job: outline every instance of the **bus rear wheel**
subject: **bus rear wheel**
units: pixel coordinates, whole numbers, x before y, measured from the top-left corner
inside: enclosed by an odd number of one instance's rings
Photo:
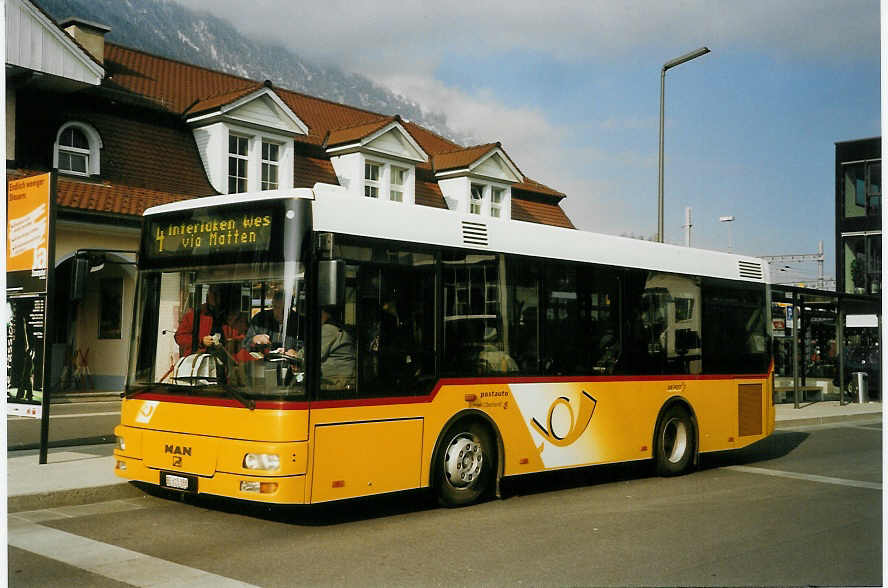
[[[657,428],[655,439],[655,457],[657,473],[662,476],[673,476],[683,474],[690,470],[693,464],[696,447],[696,435],[694,426],[689,414],[685,409],[679,406],[672,406],[664,412]]]
[[[488,495],[492,489],[496,468],[495,447],[492,435],[489,428],[477,422],[462,422],[454,425],[444,434],[435,459],[436,473],[436,487],[439,504],[448,507],[457,507],[471,504]]]

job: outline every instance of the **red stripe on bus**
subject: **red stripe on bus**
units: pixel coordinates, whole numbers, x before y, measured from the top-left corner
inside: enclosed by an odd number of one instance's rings
[[[129,399],[152,400],[187,404],[241,408],[247,408],[240,402],[231,398],[205,397],[198,397],[183,395],[143,392],[141,393],[136,393],[128,397]],[[309,403],[305,401],[293,402],[295,401],[256,401],[255,407],[258,409],[281,410],[304,410],[309,408]]]
[[[425,395],[411,396],[379,397],[361,399],[355,398],[338,400],[302,401],[256,401],[256,408],[268,410],[305,410],[309,407],[319,409],[426,403],[433,401],[443,386],[456,386],[563,383],[647,382],[661,381],[758,380],[768,379],[768,374],[747,374],[691,375],[687,375],[605,376],[554,376],[447,378],[439,379],[431,392]],[[229,398],[196,397],[183,395],[172,395],[146,392],[134,394],[130,398],[212,406],[246,408],[239,401]]]

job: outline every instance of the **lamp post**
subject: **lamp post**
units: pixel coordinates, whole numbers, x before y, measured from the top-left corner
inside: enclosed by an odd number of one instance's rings
[[[733,244],[732,231],[731,224],[728,224],[729,235],[728,244],[728,252],[733,252]],[[735,216],[719,216],[719,222],[726,223],[731,223],[735,220]]]
[[[664,242],[664,200],[663,196],[664,158],[664,103],[665,81],[666,70],[706,54],[711,51],[705,46],[669,61],[664,64],[661,71],[660,102],[659,139],[659,164],[658,187],[658,225],[657,242]]]

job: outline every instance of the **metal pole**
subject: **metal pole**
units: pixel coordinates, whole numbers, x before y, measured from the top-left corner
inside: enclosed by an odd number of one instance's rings
[[[659,131],[658,177],[658,221],[657,242],[664,243],[664,193],[663,189],[664,171],[664,103],[665,82],[666,67],[664,66],[661,71],[660,96]]]
[[[838,308],[836,329],[837,347],[837,351],[839,358],[838,364],[839,388],[840,406],[845,405],[844,398],[845,366],[844,357],[844,333],[845,311],[841,308],[842,304],[841,298],[837,298],[837,304]]]
[[[793,316],[792,323],[793,331],[793,365],[794,409],[799,409],[799,346],[798,342],[799,338],[799,332],[801,329],[800,310],[797,292],[793,292]]]
[[[669,61],[664,64],[661,69],[660,102],[659,141],[659,153],[658,157],[659,161],[658,180],[658,223],[657,242],[664,243],[664,200],[663,195],[664,163],[664,109],[665,79],[666,71],[671,68],[686,62],[697,58],[710,52],[709,48],[704,46]]]
[[[691,207],[686,207],[685,242],[685,247],[691,247],[691,240],[692,218],[692,211]]]

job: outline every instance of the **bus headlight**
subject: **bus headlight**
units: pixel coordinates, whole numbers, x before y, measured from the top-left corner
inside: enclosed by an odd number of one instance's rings
[[[126,449],[126,445],[125,440],[123,437],[119,436],[115,436],[117,450],[118,449],[122,451]]]
[[[246,453],[243,462],[244,469],[259,470],[274,471],[280,469],[280,457],[276,454],[254,453]]]

